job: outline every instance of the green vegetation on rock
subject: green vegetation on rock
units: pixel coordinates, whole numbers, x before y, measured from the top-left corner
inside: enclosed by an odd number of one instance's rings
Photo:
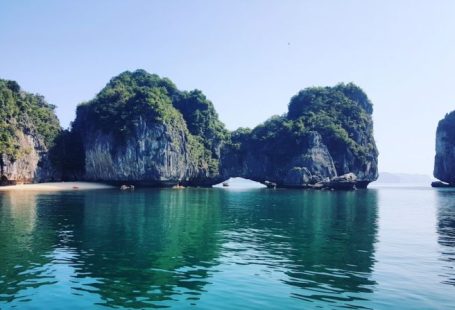
[[[298,121],[304,123],[303,130],[311,130],[319,132],[330,151],[335,154],[349,150],[363,163],[369,161],[371,156],[377,156],[377,151],[373,137],[373,129],[371,115],[373,108],[371,103],[364,92],[357,86],[352,83],[347,84],[339,84],[334,87],[314,87],[305,89],[292,98],[289,107],[287,118],[295,122]]]
[[[274,163],[281,165],[303,149],[301,148],[306,147],[306,142],[305,135],[309,132],[304,128],[304,123],[300,120],[291,120],[284,116],[273,116],[262,124],[259,125],[250,132],[249,143],[251,149],[260,150],[261,154],[267,156],[272,159]]]
[[[180,91],[169,79],[141,70],[127,71],[115,77],[91,100],[78,106],[76,119],[69,130],[62,131],[54,112],[55,107],[45,102],[44,97],[23,92],[15,81],[0,80],[0,155],[5,155],[14,160],[28,153],[27,148],[19,145],[21,134],[30,135],[38,140],[41,155],[48,150],[52,167],[43,168],[42,175],[49,178],[54,170],[64,179],[77,179],[144,182],[149,184],[166,186],[182,182],[188,185],[212,185],[231,177],[240,176],[263,182],[270,180],[286,185],[292,179],[299,184],[316,175],[320,179],[353,172],[365,185],[377,178],[377,151],[373,136],[372,105],[365,93],[355,84],[339,84],[333,87],[313,87],[302,90],[290,100],[287,113],[280,116],[274,116],[252,129],[242,128],[229,132],[221,121],[211,101],[200,90]]]
[[[267,171],[266,177],[275,177],[278,182],[282,176],[280,170],[284,174],[287,169],[292,169],[292,165],[309,164],[313,159],[303,157],[306,151],[313,146],[315,131],[319,134],[323,144],[327,147],[339,176],[351,172],[361,175],[361,180],[374,180],[377,176],[377,151],[373,136],[372,105],[365,93],[357,85],[350,84],[339,84],[333,87],[313,87],[302,90],[290,100],[288,113],[280,116],[274,116],[251,130],[244,128],[239,129],[231,133],[230,154],[241,156],[246,153],[247,166],[255,167],[254,175],[258,179]],[[240,165],[246,166],[240,158]],[[330,167],[330,160],[326,164]]]
[[[186,122],[188,128],[191,134],[200,138],[205,147],[210,150],[215,158],[219,158],[219,147],[222,142],[226,142],[229,138],[229,133],[225,128],[224,124],[220,121],[213,105],[200,90],[195,90],[188,92],[179,92],[173,99],[173,106],[181,112]]]
[[[157,75],[148,73],[142,69],[131,72],[127,71],[112,79],[106,87],[92,100],[77,107],[77,118],[72,127],[76,130],[87,130],[87,125],[93,130],[100,130],[107,134],[112,134],[115,138],[118,146],[122,146],[125,141],[137,127],[142,119],[143,121],[164,124],[181,132],[185,135],[190,157],[200,166],[206,166],[211,174],[216,174],[218,170],[221,144],[229,138],[229,134],[220,121],[212,103],[198,90],[187,92],[178,90],[174,84],[167,78],[161,78]]]
[[[301,91],[290,100],[288,114],[280,116],[274,116],[251,130],[243,128],[232,133],[233,144],[251,144],[255,148],[262,147],[262,151],[271,155],[281,161],[300,152],[306,136],[311,131],[317,131],[322,137],[324,142],[332,153],[343,152],[348,149],[358,158],[362,161],[368,161],[368,158],[378,153],[373,139],[371,114],[373,109],[371,103],[364,92],[357,85],[350,84],[339,84],[334,87],[312,87]]]
[[[176,90],[174,85],[169,80],[160,78],[156,75],[149,74],[143,70],[138,70],[132,73],[130,72],[125,72],[112,79],[100,93],[92,100],[86,103],[80,105],[77,109],[77,116],[85,120],[84,126],[88,124],[94,128],[99,129],[106,133],[110,133],[115,135],[119,139],[127,137],[138,124],[140,118],[171,124],[182,123],[183,119],[176,109],[173,108],[171,96],[172,92]],[[73,125],[77,127],[79,123]]]
[[[19,85],[14,81],[0,80],[0,154],[3,154],[13,159],[19,158],[28,150],[23,150],[18,143],[17,131],[21,131],[27,134],[36,135],[44,144],[48,148],[52,145],[53,141],[60,131],[60,127],[59,122],[54,112],[55,106],[47,103],[42,95],[36,95],[25,92],[21,90]]]

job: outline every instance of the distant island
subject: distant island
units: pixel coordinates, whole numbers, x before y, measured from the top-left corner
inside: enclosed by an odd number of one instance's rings
[[[124,183],[147,186],[211,186],[233,177],[240,177],[277,187],[318,188],[354,185],[359,188],[364,188],[378,177],[378,153],[373,135],[372,105],[366,94],[355,83],[339,84],[333,87],[312,87],[301,91],[290,100],[287,113],[273,117],[252,129],[240,128],[232,132],[227,130],[218,117],[213,105],[200,90],[180,91],[169,79],[141,70],[131,72],[127,71],[113,78],[93,99],[78,106],[75,120],[69,130],[62,130],[54,113],[55,107],[45,102],[43,97],[23,92],[15,81],[0,80],[0,97],[2,120],[0,127],[0,163],[2,184],[24,183],[67,180],[100,181],[116,184]]]

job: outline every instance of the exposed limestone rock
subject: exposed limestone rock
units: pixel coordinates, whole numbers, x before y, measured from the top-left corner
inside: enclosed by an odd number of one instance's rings
[[[52,168],[47,156],[48,146],[60,130],[59,122],[54,113],[54,106],[47,104],[42,96],[30,94],[22,91],[17,83],[13,81],[0,80],[0,185],[6,185],[20,183],[30,183],[48,181],[53,180],[56,176],[56,171]]]
[[[0,177],[1,175],[3,185],[14,184],[19,184],[36,183],[55,180],[56,176],[56,172],[52,167],[47,157],[47,149],[40,140],[40,139],[35,136],[18,131],[16,134],[18,144],[22,152],[18,157],[13,159],[4,154],[0,157]]]
[[[234,132],[227,131],[219,119],[212,103],[198,90],[188,92],[178,90],[170,80],[149,74],[143,70],[125,72],[112,79],[93,100],[80,105],[71,131],[61,131],[57,137],[53,134],[54,141],[44,143],[44,135],[38,135],[35,129],[43,124],[21,127],[16,138],[21,150],[16,156],[7,156],[0,151],[0,164],[3,181],[36,182],[58,179],[101,181],[114,183],[150,186],[210,186],[224,181],[232,177],[241,177],[276,187],[350,189],[354,187],[363,188],[378,177],[377,151],[373,136],[372,105],[361,89],[353,84],[340,84],[334,87],[309,88],[300,92],[291,99],[287,113],[281,116],[275,116],[252,130],[240,129]],[[55,145],[48,155],[48,148],[50,144]],[[39,108],[44,105],[37,99]],[[11,148],[3,148],[11,153]]]
[[[91,101],[78,108],[75,129],[83,143],[84,171],[83,175],[85,179],[120,183],[125,182],[156,186],[170,186],[178,184],[194,186],[210,186],[233,177],[241,177],[266,184],[268,182],[279,187],[305,188],[318,183],[331,184],[335,187],[348,187],[352,183],[361,188],[377,178],[377,151],[372,135],[371,104],[365,94],[354,84],[341,84],[333,88],[314,88],[301,92],[291,100],[288,115],[274,117],[254,129],[231,133],[225,130],[211,104],[200,91],[181,92],[168,80],[140,71],[126,72],[111,80],[105,88]],[[335,177],[356,174],[355,180]],[[333,100],[339,100],[338,104],[333,104]]]
[[[436,133],[436,151],[434,167],[434,177],[451,185],[455,185],[455,111],[448,114],[439,122]]]
[[[328,188],[336,190],[350,190],[355,189],[357,178],[356,174],[351,173],[347,173],[347,174],[340,176],[332,178],[326,185]]]
[[[176,184],[180,181],[186,181],[193,176],[196,168],[190,158],[185,133],[178,128],[164,124],[148,123],[141,117],[132,135],[128,137],[123,146],[117,147],[114,136],[97,131],[90,132],[84,141],[85,155],[85,180],[100,180],[114,182],[121,182],[128,181],[132,183],[136,182],[146,185],[156,185],[171,186]]]
[[[337,175],[332,158],[327,148],[322,142],[320,134],[316,132],[310,132],[306,135],[301,137],[301,141],[295,141],[301,146],[300,149],[292,153],[287,150],[277,150],[277,152],[291,153],[291,157],[284,162],[277,160],[275,153],[268,152],[269,146],[265,144],[259,147],[254,144],[245,144],[243,149],[237,152],[226,147],[226,153],[222,158],[222,171],[225,177],[241,177],[263,183],[267,181],[275,183],[280,187],[292,187],[301,188],[308,187],[309,184],[314,184],[325,179],[329,179]]]
[[[283,185],[285,186],[292,187],[302,187],[308,184],[310,184],[312,177],[311,172],[305,167],[295,167],[291,169],[290,169],[286,175],[283,181]]]
[[[329,178],[333,177],[337,175],[333,160],[326,145],[322,142],[322,138],[320,134],[316,132],[309,132],[307,137],[308,141],[308,149],[300,155],[296,156],[292,161],[292,165],[299,166],[308,170],[309,174],[309,183],[315,179]]]

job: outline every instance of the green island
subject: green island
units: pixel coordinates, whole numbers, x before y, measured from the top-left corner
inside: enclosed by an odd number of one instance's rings
[[[44,172],[26,172],[30,175],[37,175],[37,179],[21,177],[27,173],[6,167],[1,169],[3,181],[26,180],[33,181],[50,180],[80,180],[135,184],[147,186],[210,186],[224,181],[232,177],[242,177],[275,187],[316,188],[324,187],[336,180],[350,186],[365,187],[377,178],[377,158],[378,154],[373,135],[372,104],[361,88],[352,83],[345,84],[341,83],[333,87],[313,87],[302,90],[290,99],[287,113],[273,117],[252,129],[240,128],[231,132],[221,122],[212,102],[199,90],[185,91],[179,90],[171,80],[140,70],[124,72],[113,78],[93,99],[78,106],[75,120],[69,130],[62,130],[54,113],[54,106],[47,104],[41,96],[23,93],[16,82],[4,81],[0,82],[2,113],[1,134],[3,138],[0,150],[4,162],[8,161],[11,167],[26,150],[17,144],[17,132],[34,135],[42,148],[36,166],[47,167]]]

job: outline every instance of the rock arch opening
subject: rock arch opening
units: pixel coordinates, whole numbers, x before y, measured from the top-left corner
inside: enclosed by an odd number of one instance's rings
[[[214,187],[236,188],[265,188],[266,186],[259,182],[258,182],[248,179],[240,177],[232,177],[227,180],[221,183],[215,185]]]

